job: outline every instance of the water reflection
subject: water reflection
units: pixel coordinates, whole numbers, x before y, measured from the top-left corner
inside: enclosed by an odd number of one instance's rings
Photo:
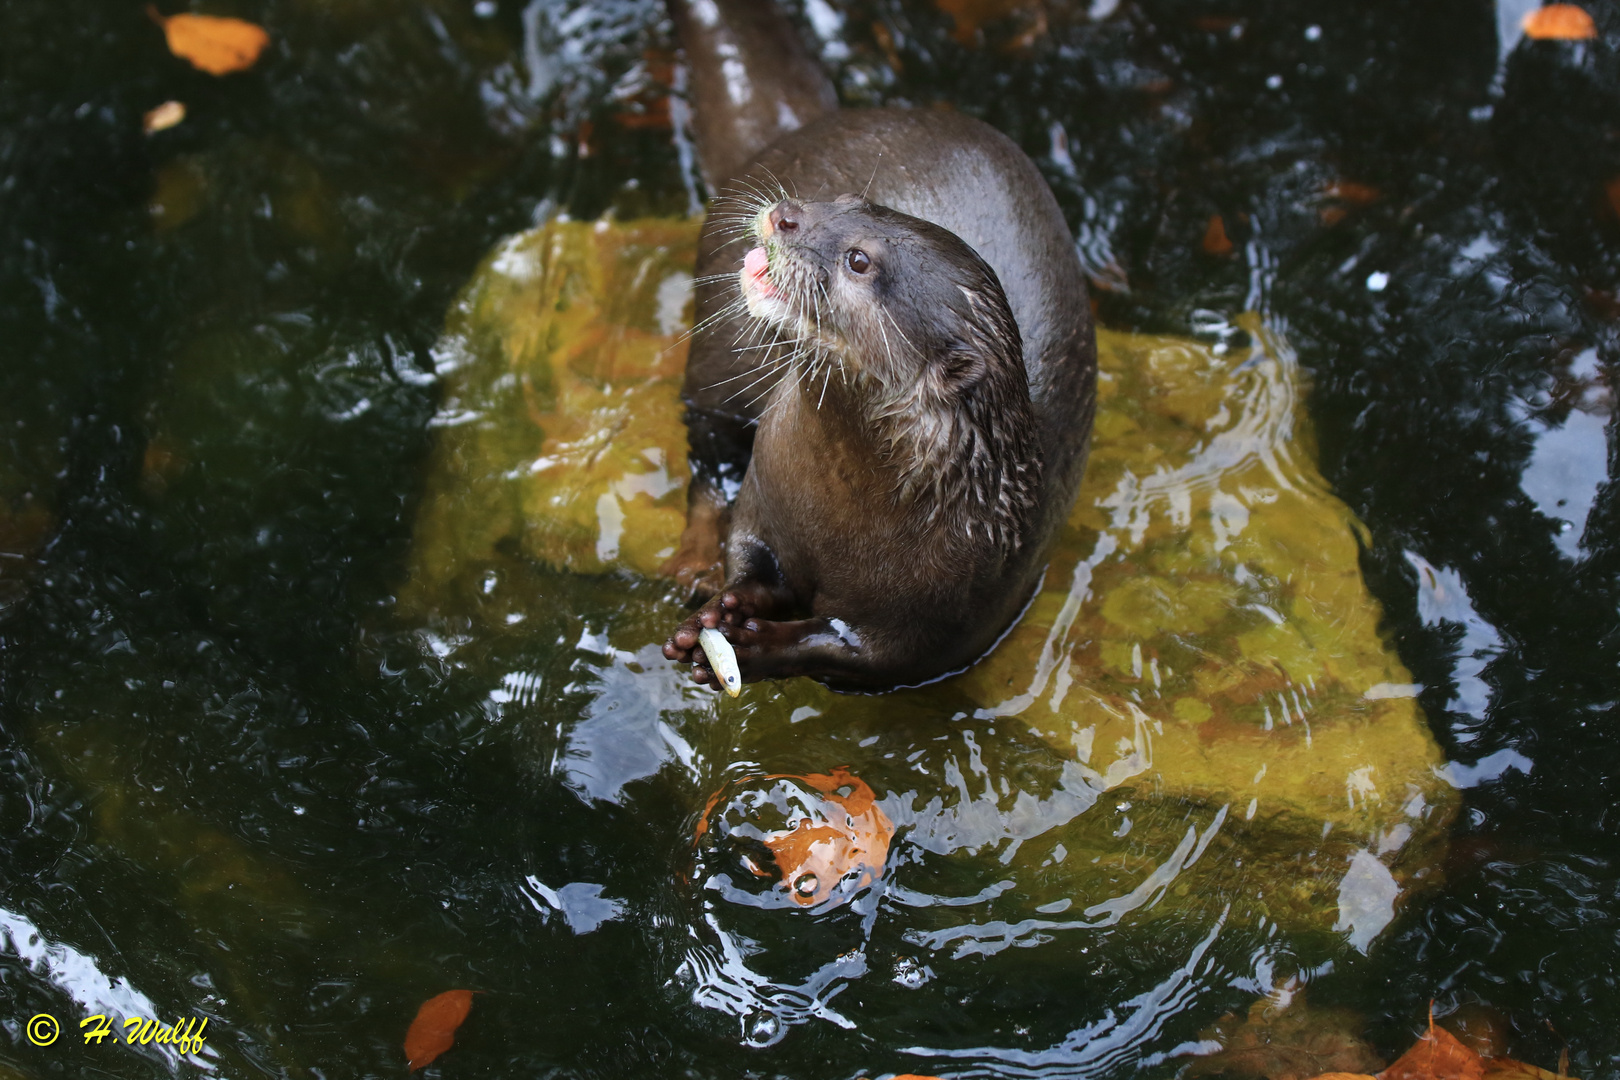
[[[653,775],[671,761],[695,774],[694,749],[671,724],[672,715],[713,705],[655,645],[647,645],[634,652],[614,649],[603,635],[586,630],[575,647],[587,654],[576,661],[574,671],[585,678],[562,688],[564,695],[584,691],[588,696],[582,717],[570,727],[555,766],[569,784],[590,799],[619,803],[626,784]]]
[[[173,1010],[160,1006],[121,977],[109,977],[95,958],[64,943],[53,941],[24,915],[0,909],[0,943],[35,977],[49,982],[72,1000],[87,1015],[103,1015],[113,1026],[111,1038],[120,1042],[125,1034],[122,1020],[135,1017],[173,1023]],[[209,1074],[216,1072],[219,1052],[204,1042],[199,1050],[182,1055],[173,1046],[154,1041],[126,1046],[129,1051],[156,1062],[172,1074],[180,1072],[182,1064]],[[11,1022],[20,1024],[21,1016]]]
[[[1603,381],[1596,347],[1579,352],[1559,374],[1552,388],[1517,404],[1517,417],[1532,435],[1535,443],[1519,480],[1522,490],[1554,525],[1553,543],[1566,558],[1580,560],[1587,550],[1586,525],[1600,488],[1609,478],[1608,430],[1613,404],[1612,389]]]

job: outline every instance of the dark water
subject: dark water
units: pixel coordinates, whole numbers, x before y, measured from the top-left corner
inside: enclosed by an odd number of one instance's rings
[[[399,1075],[403,1029],[421,1000],[455,985],[486,990],[441,1075],[850,1077],[923,1068],[903,1046],[1056,1046],[1107,1000],[1116,977],[1069,949],[1014,950],[997,975],[971,970],[916,1015],[901,994],[854,990],[891,1009],[893,1036],[815,1020],[756,1050],[720,1010],[697,1008],[679,975],[686,904],[675,880],[703,794],[740,765],[733,727],[673,732],[704,776],[599,755],[593,782],[531,767],[606,698],[580,689],[591,629],[634,583],[542,577],[523,642],[498,641],[555,688],[550,731],[505,731],[482,706],[490,687],[465,679],[391,620],[438,397],[430,354],[450,301],[494,241],[560,209],[578,218],[685,212],[692,198],[668,128],[635,122],[670,45],[655,3],[451,3],[303,0],[208,9],[264,23],[275,42],[254,72],[215,80],[171,58],[137,5],[12,0],[0,9],[0,945],[0,1075],[154,1076],[193,1071],[156,1053],[76,1044],[86,1000],[168,1016],[206,1015],[222,1076]],[[1467,785],[1442,888],[1406,909],[1370,951],[1312,984],[1313,1002],[1353,1007],[1385,1061],[1407,1046],[1425,1014],[1489,1019],[1512,1055],[1586,1077],[1620,1076],[1617,718],[1620,690],[1620,460],[1612,421],[1619,311],[1620,121],[1620,9],[1592,4],[1601,37],[1585,44],[1516,42],[1511,1],[1317,5],[1146,2],[1106,12],[1053,3],[1027,48],[1016,41],[1034,15],[989,23],[973,49],[930,4],[813,6],[847,102],[947,103],[1006,130],[1042,164],[1100,280],[1100,318],[1113,328],[1190,333],[1203,312],[1263,311],[1308,368],[1324,474],[1371,532],[1362,565],[1444,751]],[[1181,1042],[1254,997],[1238,988],[1169,1026]],[[1071,1055],[1035,1075],[1130,1074],[1136,1059]],[[805,952],[837,953],[858,911],[805,930]],[[169,97],[189,104],[186,123],[148,139],[140,114]],[[1196,945],[1167,932],[1114,950],[1141,963]],[[71,1029],[48,1050],[29,1045],[22,1024],[49,1011]],[[998,768],[1042,783],[1036,750],[1007,745]],[[1208,255],[1200,241],[1218,213],[1235,250]]]

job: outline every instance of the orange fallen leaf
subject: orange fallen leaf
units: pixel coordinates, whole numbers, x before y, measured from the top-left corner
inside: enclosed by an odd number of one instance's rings
[[[1329,184],[1323,191],[1324,195],[1357,206],[1364,206],[1376,201],[1383,196],[1380,190],[1368,185],[1341,179]]]
[[[472,1002],[472,990],[451,990],[440,994],[423,1003],[406,1034],[404,1046],[411,1072],[424,1067],[453,1046],[455,1033],[468,1015]]]
[[[1222,217],[1217,214],[1210,217],[1202,243],[1203,250],[1209,254],[1219,256],[1229,255],[1233,250],[1233,245],[1227,235]]]
[[[972,47],[976,42],[980,28],[983,24],[1005,18],[1020,8],[1027,6],[1027,0],[935,0],[937,7],[951,16],[954,22],[953,37],[962,45]]]
[[[1593,19],[1583,8],[1572,4],[1553,3],[1527,14],[1522,21],[1523,30],[1529,38],[1544,40],[1586,40],[1596,38],[1597,32]]]
[[[614,118],[621,126],[632,129],[669,129],[671,126],[670,99],[666,96],[655,98],[647,102],[633,102],[627,107],[615,112]]]
[[[1387,1068],[1378,1074],[1378,1080],[1483,1080],[1485,1069],[1484,1060],[1448,1032],[1433,1023],[1432,1007],[1428,1031],[1404,1054]]]
[[[903,73],[903,62],[897,50],[893,34],[881,20],[875,20],[872,24],[873,36],[891,69],[897,74]]]
[[[882,873],[895,827],[875,802],[875,794],[869,785],[840,767],[830,773],[783,778],[801,780],[827,797],[829,815],[818,825],[803,819],[796,828],[764,838],[794,902],[810,907],[828,899],[842,880],[854,875],[856,890],[868,886]]]
[[[1565,1074],[1566,1060],[1560,1060],[1560,1071],[1556,1073],[1504,1057],[1483,1057],[1447,1031],[1434,1025],[1431,1005],[1429,1029],[1411,1048],[1394,1063],[1373,1077],[1350,1073],[1326,1073],[1315,1076],[1310,1080],[1571,1080]]]
[[[252,67],[269,43],[269,33],[255,24],[237,19],[184,13],[166,17],[149,4],[146,12],[164,31],[169,49],[175,56],[185,59],[204,72],[220,76]]]
[[[159,105],[145,113],[143,117],[143,129],[146,134],[153,134],[174,127],[185,119],[186,107],[182,102],[171,100]]]
[[[762,844],[771,857],[766,860],[760,852],[727,855],[758,879],[776,879],[776,885],[796,907],[812,907],[841,901],[875,883],[883,874],[895,827],[877,803],[873,788],[840,766],[827,774],[776,774],[740,778],[710,797],[695,831],[694,844],[701,862],[706,837],[720,836],[710,841],[726,848],[731,828],[713,819],[739,815],[748,821],[749,844]],[[779,816],[764,821],[749,806],[759,781],[777,781],[776,791],[792,808],[784,824]],[[727,808],[716,815],[723,802]]]

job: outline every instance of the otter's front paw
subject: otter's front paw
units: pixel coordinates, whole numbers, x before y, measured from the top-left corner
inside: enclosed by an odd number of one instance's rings
[[[703,630],[715,630],[735,647],[740,640],[753,637],[747,629],[756,606],[751,600],[746,589],[733,589],[711,599],[681,623],[662,649],[667,659],[694,665],[690,677],[697,683],[722,688],[722,682],[699,640]],[[748,681],[748,665],[740,649],[735,657],[743,680]]]

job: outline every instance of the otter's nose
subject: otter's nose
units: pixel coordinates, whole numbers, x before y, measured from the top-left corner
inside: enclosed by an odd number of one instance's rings
[[[802,208],[790,201],[784,200],[773,207],[768,216],[769,229],[768,236],[778,231],[791,233],[796,231],[799,227]]]

